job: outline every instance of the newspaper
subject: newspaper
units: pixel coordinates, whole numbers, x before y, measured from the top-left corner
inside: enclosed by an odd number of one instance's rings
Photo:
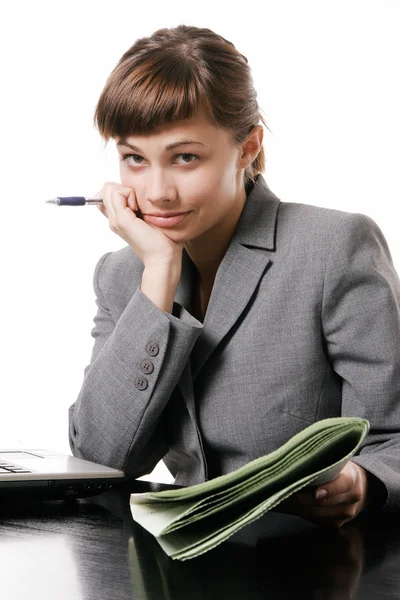
[[[173,559],[185,560],[193,558],[215,547],[246,525],[257,519],[294,493],[308,485],[317,485],[334,479],[349,459],[357,452],[369,430],[369,421],[359,418],[338,417],[318,421],[304,429],[275,451],[254,460],[234,471],[197,485],[173,490],[130,494],[130,506],[133,519],[155,536],[162,549]]]

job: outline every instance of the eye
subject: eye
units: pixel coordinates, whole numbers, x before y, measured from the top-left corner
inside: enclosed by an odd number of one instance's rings
[[[137,159],[136,158],[142,159],[144,158],[139,155],[133,154],[126,154],[121,157],[121,162],[124,161],[128,163],[128,164],[132,164],[129,160],[131,158]],[[137,163],[133,162],[133,164],[141,164],[142,163]]]
[[[126,162],[132,166],[138,165],[142,165],[144,160],[142,156],[135,154],[125,154],[120,158],[121,162]],[[183,164],[187,165],[193,162],[199,158],[197,155],[189,153],[182,153],[174,156],[174,160],[175,159],[181,156],[183,160]]]
[[[181,154],[176,155],[177,157],[179,156],[184,157],[188,157],[193,158],[194,156],[194,160],[190,160],[189,162],[184,162],[184,164],[189,164],[195,160],[199,159],[198,158],[198,156],[194,154],[186,153]]]

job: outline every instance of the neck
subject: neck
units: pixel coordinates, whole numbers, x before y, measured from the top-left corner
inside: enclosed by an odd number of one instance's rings
[[[228,248],[238,223],[247,196],[244,187],[239,199],[234,205],[235,209],[230,212],[225,220],[206,232],[199,238],[186,242],[184,246],[199,274],[199,282],[202,287],[211,288],[220,264]]]

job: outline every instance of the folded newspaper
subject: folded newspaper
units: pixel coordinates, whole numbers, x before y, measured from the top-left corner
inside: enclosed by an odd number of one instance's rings
[[[215,547],[246,525],[257,519],[294,493],[308,485],[319,485],[335,478],[349,459],[357,452],[369,430],[369,421],[359,418],[336,417],[318,421],[304,429],[275,451],[254,460],[234,471],[203,483],[183,488],[159,492],[133,493],[129,499],[133,519],[154,535],[166,554],[174,559],[184,560],[193,558]]]

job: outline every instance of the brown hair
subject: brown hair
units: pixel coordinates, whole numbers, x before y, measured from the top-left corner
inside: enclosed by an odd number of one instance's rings
[[[183,25],[156,30],[151,36],[138,39],[123,55],[109,77],[97,103],[94,116],[94,124],[105,141],[114,138],[125,139],[131,135],[149,133],[159,126],[192,117],[203,107],[209,120],[215,125],[231,132],[235,141],[238,145],[244,142],[251,129],[261,121],[268,128],[267,124],[261,115],[247,58],[240,53],[231,42],[209,29]],[[265,155],[262,147],[260,153],[245,171],[245,186],[265,169]]]

